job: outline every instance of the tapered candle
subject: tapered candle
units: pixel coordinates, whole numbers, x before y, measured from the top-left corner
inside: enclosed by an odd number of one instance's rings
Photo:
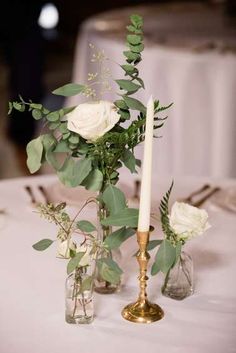
[[[148,100],[147,106],[146,123],[145,135],[144,150],[142,166],[142,175],[140,197],[139,212],[138,227],[138,231],[144,232],[149,231],[150,223],[151,196],[151,189],[152,167],[152,159],[153,137],[154,113],[154,102],[152,96]]]

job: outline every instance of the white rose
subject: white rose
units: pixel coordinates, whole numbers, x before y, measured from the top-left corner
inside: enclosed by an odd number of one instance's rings
[[[201,234],[205,231],[210,228],[210,224],[208,222],[208,215],[206,211],[198,209],[198,208],[185,203],[175,202],[172,207],[170,216],[169,217],[170,226],[178,236],[180,240],[186,240]]]
[[[76,250],[76,244],[71,240],[73,239],[68,239],[70,240],[60,241],[59,241],[57,249],[57,257],[61,258],[65,258],[66,259],[70,258],[70,250]]]
[[[117,109],[113,103],[106,101],[101,101],[97,102],[84,103],[79,105],[71,112],[67,115],[67,119],[68,123],[67,126],[69,130],[74,132],[78,134],[84,138],[84,139],[94,141],[105,134],[105,133],[113,128],[120,118]]]

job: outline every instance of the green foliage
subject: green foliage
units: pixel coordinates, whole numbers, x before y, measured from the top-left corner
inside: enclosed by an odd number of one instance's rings
[[[98,260],[97,259],[97,264],[99,273],[102,278],[106,281],[112,284],[118,284],[120,281],[120,277],[123,272],[115,261],[110,258],[102,258]]]
[[[111,215],[116,215],[117,213],[125,208],[126,208],[126,201],[125,196],[121,190],[120,190],[116,187],[110,184],[111,185],[108,185],[102,195],[102,200],[106,206],[106,207]]]
[[[90,233],[96,230],[96,227],[90,222],[86,220],[81,220],[77,222],[77,228],[86,233]]]
[[[86,86],[79,84],[70,83],[56,89],[52,92],[53,94],[67,97],[76,95],[83,92]]]
[[[42,119],[48,129],[47,141],[39,139],[29,144],[27,148],[28,158],[27,164],[31,173],[36,172],[45,161],[51,165],[57,173],[59,178],[66,186],[75,187],[82,184],[86,189],[97,191],[104,190],[107,184],[116,184],[119,178],[119,174],[118,170],[123,164],[134,174],[137,163],[134,154],[134,148],[145,139],[146,108],[142,102],[130,96],[145,86],[144,82],[139,76],[139,71],[137,67],[142,58],[140,53],[143,49],[143,34],[142,29],[143,23],[142,18],[138,15],[132,15],[130,19],[131,23],[128,27],[127,42],[127,49],[124,53],[125,61],[121,66],[125,74],[125,79],[118,79],[116,81],[122,91],[120,98],[113,103],[118,107],[118,112],[121,118],[119,123],[110,131],[94,142],[89,142],[83,139],[80,135],[68,130],[67,126],[66,115],[72,111],[75,107],[64,108],[54,111],[50,111],[41,104],[30,101],[26,103],[21,96],[19,102],[9,102],[9,115],[13,109],[20,111],[24,111],[28,109],[36,120]],[[85,96],[93,89],[89,86],[95,83],[92,78],[92,81],[85,84],[79,84],[69,83],[53,91],[54,94],[65,96],[70,96],[81,93]],[[124,129],[120,124],[123,122],[130,119],[132,110],[137,116],[130,124],[128,128]],[[159,101],[155,101],[155,113],[156,115],[170,106],[160,107]],[[155,124],[154,128],[157,129],[161,127],[165,118],[161,118],[155,116]],[[102,53],[98,51],[95,56],[97,61]],[[82,165],[75,160],[82,157]],[[58,154],[63,154],[63,158],[58,159]],[[88,163],[84,161],[88,159]]]
[[[94,191],[100,191],[102,187],[103,183],[103,175],[101,171],[97,168],[92,170],[91,170],[87,177],[81,182],[81,185],[85,186],[86,189]]]
[[[40,169],[42,163],[41,162],[43,154],[43,148],[42,137],[40,136],[37,138],[32,140],[28,143],[26,148],[27,156],[27,165],[30,172],[30,173],[34,173]]]
[[[167,239],[171,241],[175,240],[175,234],[171,228],[169,222],[169,200],[170,196],[174,183],[173,181],[169,189],[161,201],[159,209],[160,210],[161,218],[162,229]]]
[[[69,275],[71,273],[78,267],[81,260],[85,253],[86,252],[79,252],[73,257],[72,257],[68,263],[67,268],[67,274]]]
[[[134,155],[129,149],[125,149],[121,157],[121,160],[124,164],[131,172],[131,173],[135,173],[136,171],[136,160]]]
[[[118,85],[119,85],[122,90],[126,90],[127,92],[127,94],[131,94],[134,93],[141,88],[141,86],[129,80],[121,79],[117,80],[116,81]]]
[[[92,276],[89,276],[83,280],[81,285],[80,290],[78,294],[79,294],[86,291],[91,290],[91,289],[93,285],[93,280],[94,280]]]
[[[150,240],[147,247],[147,250],[150,251],[157,247],[157,246],[161,245],[162,241],[163,240]]]
[[[108,217],[100,222],[105,226],[111,225],[114,226],[125,226],[129,227],[136,228],[138,223],[138,209],[130,208],[125,208],[116,213],[115,214]]]
[[[151,272],[153,276],[160,271],[164,273],[167,277],[171,268],[173,268],[178,261],[180,256],[183,243],[178,240],[177,236],[170,226],[169,221],[169,200],[174,183],[172,182],[169,189],[161,201],[159,209],[160,208],[162,229],[164,233],[165,237],[160,246],[156,254],[154,263],[153,264]]]
[[[53,240],[49,239],[43,239],[33,245],[32,247],[36,250],[38,251],[42,251],[48,248],[53,242]]]
[[[135,229],[128,227],[129,228],[123,227],[117,230],[112,233],[107,237],[106,238],[104,242],[104,245],[107,245],[110,249],[114,249],[119,248],[122,243],[135,234]]]
[[[157,274],[160,270],[162,273],[167,274],[170,268],[171,268],[175,261],[176,257],[176,253],[175,248],[168,239],[164,239],[161,244],[155,257],[155,260],[152,266],[151,273],[153,275]]]
[[[130,109],[139,111],[143,113],[144,114],[146,114],[146,107],[138,100],[131,97],[125,96],[123,98],[125,103]]]
[[[92,168],[92,164],[91,159],[82,159],[78,161],[70,158],[68,158],[65,162],[61,169],[57,172],[57,174],[61,182],[65,184],[66,186],[71,187],[75,187],[81,184],[82,181],[87,177],[90,172]]]

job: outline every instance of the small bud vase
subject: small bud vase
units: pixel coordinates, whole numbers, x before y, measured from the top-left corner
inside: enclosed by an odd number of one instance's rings
[[[183,250],[178,261],[175,265],[166,275],[164,283],[162,287],[162,294],[167,297],[177,300],[182,300],[187,297],[193,294],[193,262],[191,256],[186,253]]]
[[[98,207],[97,216],[98,241],[99,239],[102,243],[112,232],[112,227],[110,226],[103,226],[100,221],[108,217],[108,211],[102,203],[99,203]],[[116,292],[120,290],[120,283],[116,284],[105,281],[99,274],[98,269],[96,269],[96,272],[94,284],[94,288],[95,292],[102,294],[111,294]],[[101,258],[111,258],[119,264],[119,263],[121,259],[121,253],[120,249],[115,249],[111,251],[104,251],[100,253],[98,259]]]
[[[65,290],[66,301],[65,304],[65,319],[67,323],[74,324],[88,324],[92,322],[94,318],[94,310],[93,295],[94,279],[92,271],[93,272],[92,266],[87,266],[83,267],[76,268],[74,272],[69,275],[66,281]]]

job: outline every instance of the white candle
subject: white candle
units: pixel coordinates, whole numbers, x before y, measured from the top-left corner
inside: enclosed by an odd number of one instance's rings
[[[151,96],[147,104],[146,124],[145,135],[144,150],[142,168],[141,193],[140,194],[139,216],[138,225],[138,231],[144,232],[149,231],[150,221],[151,196],[151,189],[152,167],[152,158],[153,136],[154,114],[154,104],[152,96]]]

